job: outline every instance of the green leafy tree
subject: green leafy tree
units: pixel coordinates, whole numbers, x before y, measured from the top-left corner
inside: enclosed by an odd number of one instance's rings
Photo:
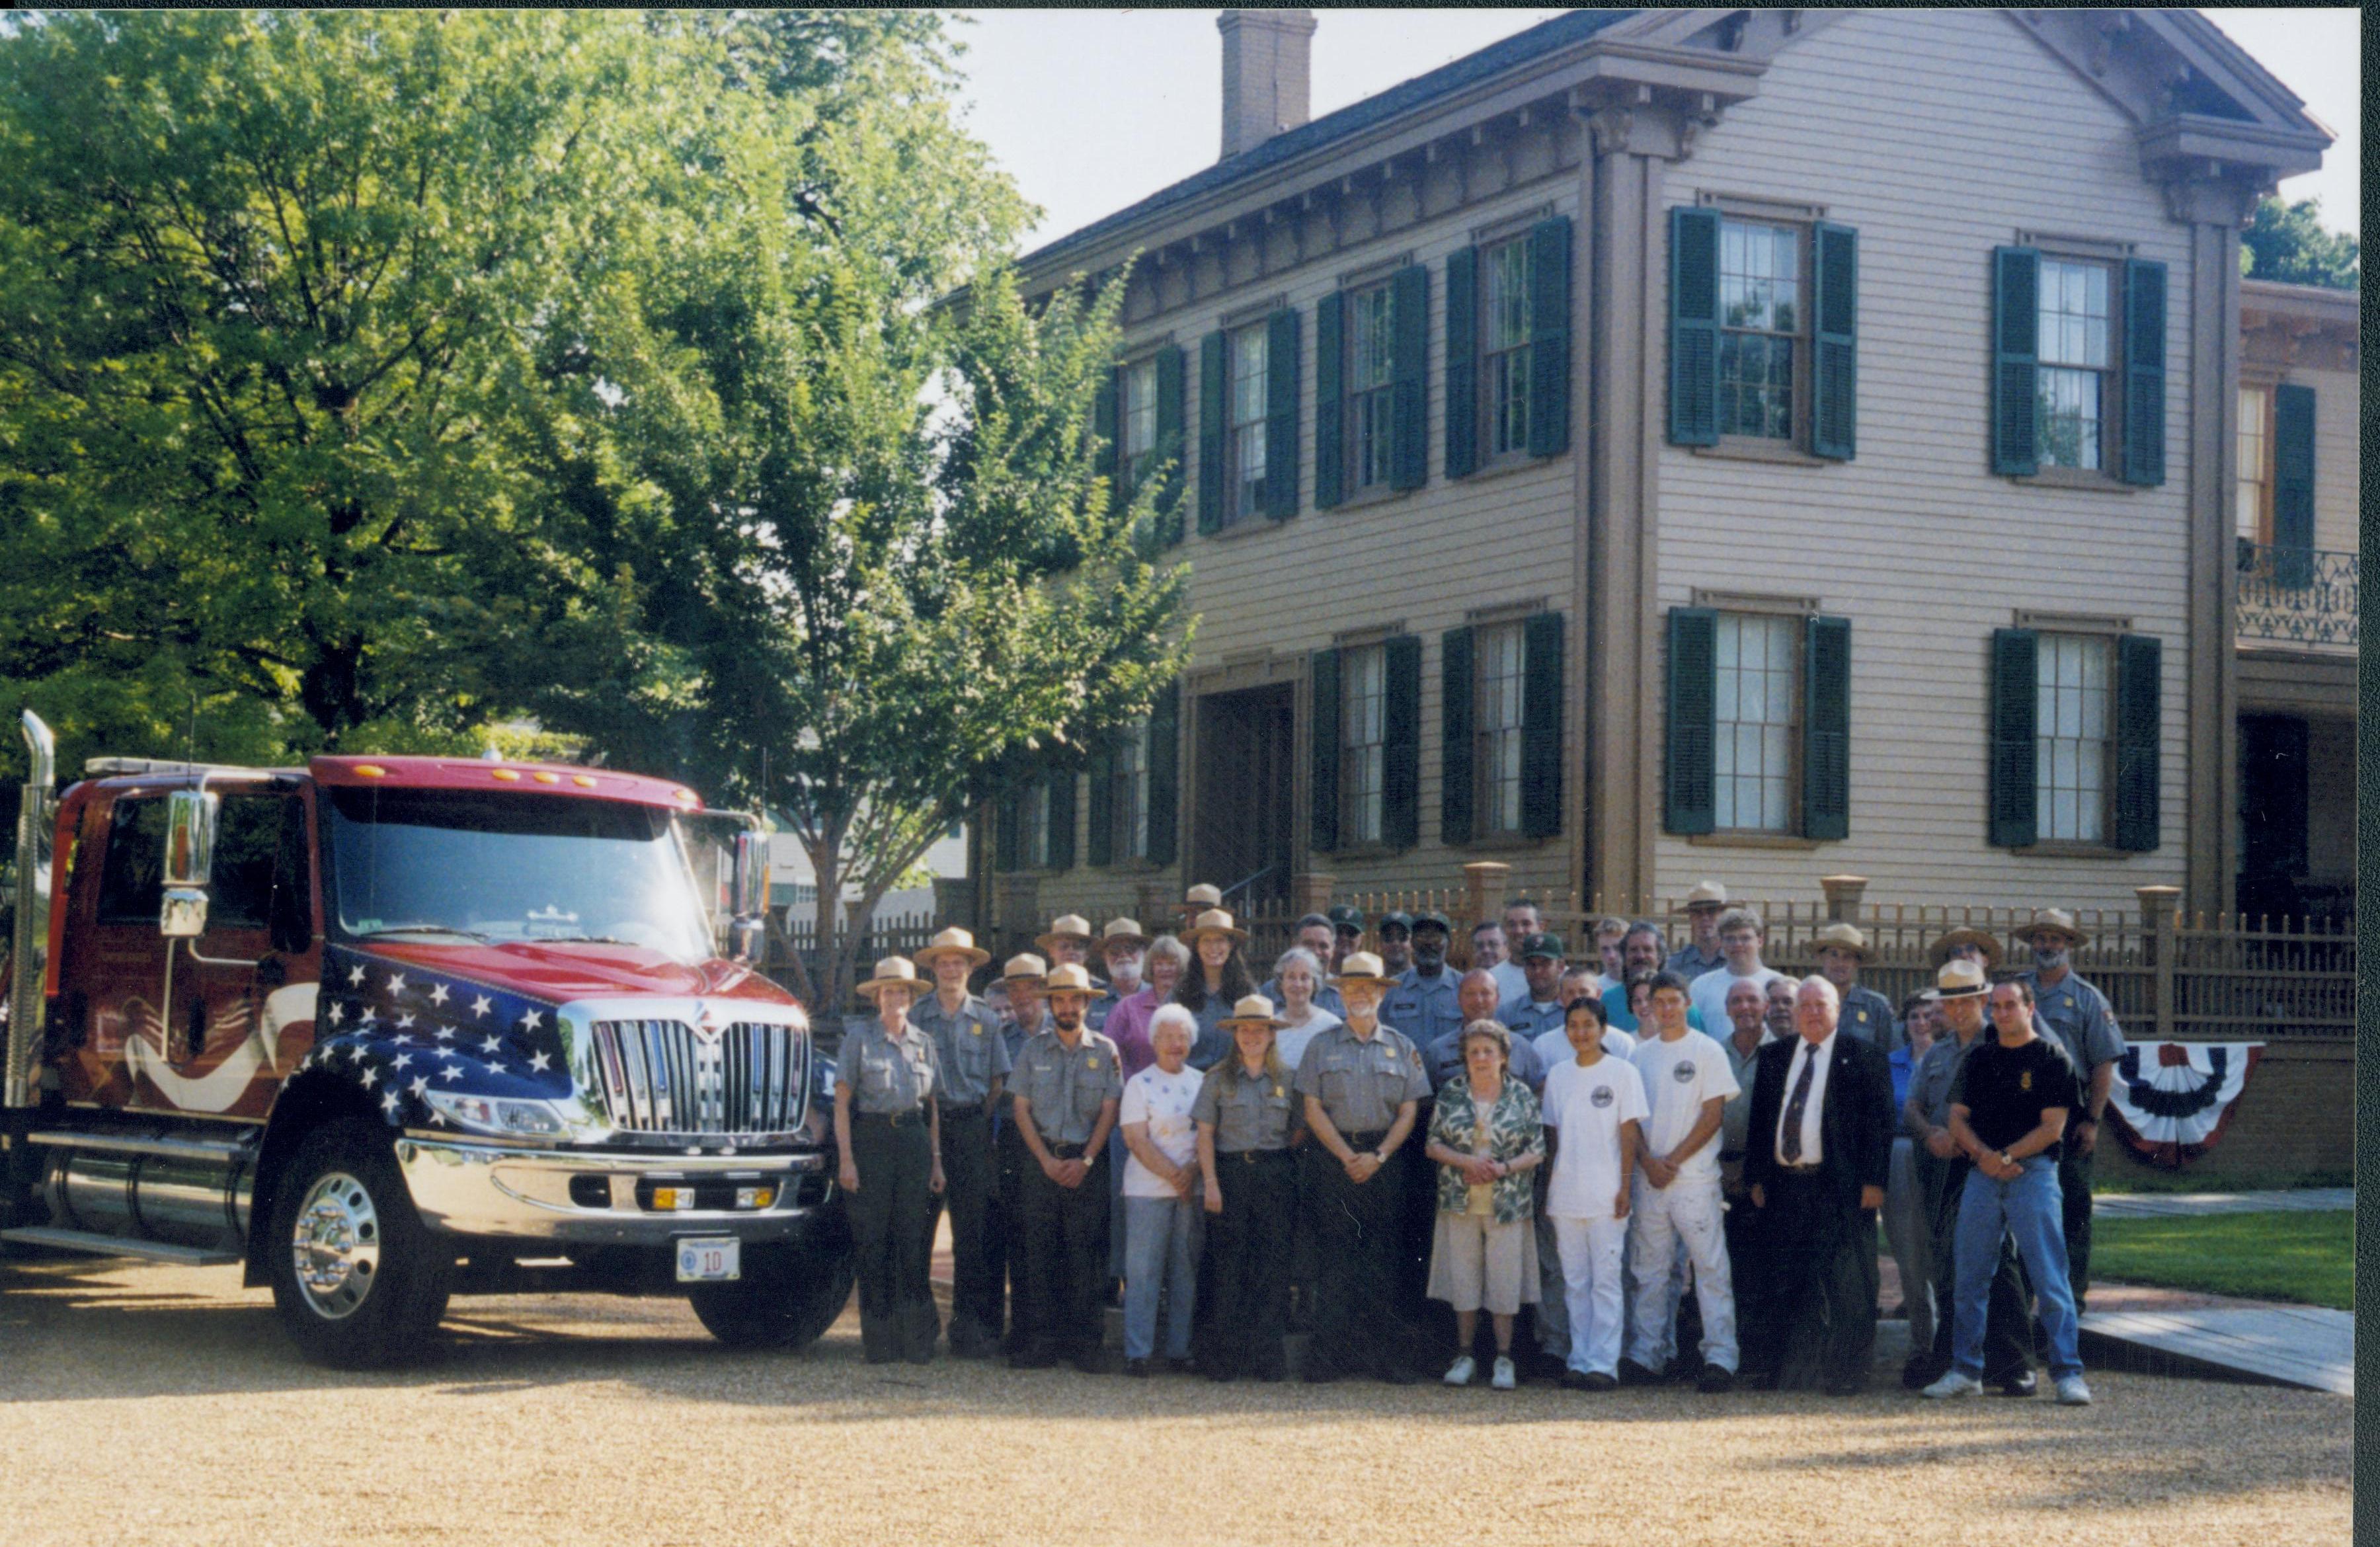
[[[2320,220],[2319,200],[2310,199],[2289,203],[2269,196],[2260,201],[2250,224],[2241,235],[2241,274],[2249,278],[2351,290],[2360,286],[2360,253],[2357,237],[2326,229]]]

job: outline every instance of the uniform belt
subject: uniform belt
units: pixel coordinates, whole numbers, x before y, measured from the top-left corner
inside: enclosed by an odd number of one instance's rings
[[[1082,1158],[1086,1155],[1087,1148],[1085,1144],[1074,1142],[1055,1142],[1045,1139],[1043,1144],[1052,1157],[1060,1160]]]
[[[947,1127],[957,1122],[989,1121],[989,1115],[978,1102],[957,1104],[946,1104],[941,1108],[941,1117],[943,1127]]]
[[[1292,1153],[1288,1149],[1252,1149],[1234,1151],[1220,1151],[1219,1158],[1246,1164],[1268,1161],[1286,1161],[1292,1158]]]
[[[1377,1148],[1387,1137],[1388,1130],[1384,1129],[1357,1133],[1342,1132],[1341,1137],[1354,1151],[1362,1151]]]
[[[852,1115],[855,1122],[896,1127],[917,1126],[922,1126],[925,1120],[922,1111],[913,1110],[906,1112],[888,1114],[880,1113],[856,1112]]]

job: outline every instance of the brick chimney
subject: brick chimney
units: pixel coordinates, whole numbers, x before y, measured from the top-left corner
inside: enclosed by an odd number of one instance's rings
[[[1226,159],[1256,147],[1281,130],[1306,123],[1310,115],[1310,40],[1318,26],[1313,12],[1304,9],[1225,9],[1216,22],[1222,38],[1221,156]]]

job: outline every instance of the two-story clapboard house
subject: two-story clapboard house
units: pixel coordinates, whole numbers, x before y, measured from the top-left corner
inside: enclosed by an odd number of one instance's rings
[[[1196,658],[1144,728],[987,811],[985,916],[1006,928],[1062,907],[1102,917],[1207,879],[1263,897],[1458,882],[1465,861],[1505,860],[1516,887],[1665,899],[1714,873],[1748,896],[1813,895],[1820,873],[1865,874],[1873,898],[1940,904],[2128,906],[2142,883],[2181,886],[2185,907],[2228,907],[2240,865],[2237,499],[2241,305],[2238,231],[2258,193],[2316,164],[2330,137],[2289,92],[2199,16],[2176,10],[1698,10],[1571,13],[1320,119],[1305,118],[1314,19],[1299,11],[1224,12],[1224,153],[1217,164],[1026,256],[1028,290],[1128,271],[1123,352],[1102,415],[1124,481],[1178,466],[1174,554],[1190,565]]]

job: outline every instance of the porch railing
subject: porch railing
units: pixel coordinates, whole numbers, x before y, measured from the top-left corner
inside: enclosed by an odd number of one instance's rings
[[[2240,641],[2268,641],[2304,646],[2331,646],[2351,651],[2358,647],[2359,554],[2355,553],[2242,542],[2239,543],[2239,589],[2235,633]]]

